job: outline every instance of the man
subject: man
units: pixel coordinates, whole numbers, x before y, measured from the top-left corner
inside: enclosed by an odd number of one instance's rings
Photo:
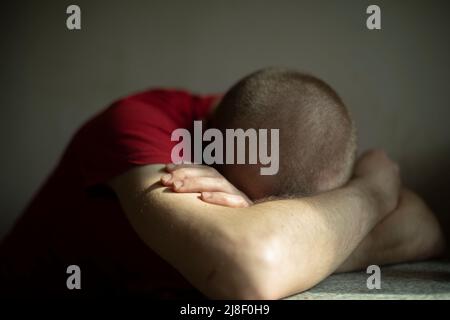
[[[415,194],[401,189],[398,168],[381,150],[364,154],[353,166],[355,148],[353,124],[345,107],[331,88],[316,78],[288,70],[268,69],[252,74],[238,83],[219,101],[216,96],[201,97],[174,90],[151,90],[120,100],[81,128],[69,145],[60,163],[5,241],[1,250],[3,282],[9,280],[7,288],[24,293],[72,293],[65,287],[66,267],[72,264],[80,265],[83,276],[82,294],[155,293],[159,296],[193,286],[210,298],[276,299],[310,288],[334,272],[360,269],[371,263],[381,264],[428,258],[441,253],[443,245],[442,234],[433,214]],[[258,175],[260,165],[217,165],[216,169],[199,165],[168,165],[172,148],[171,133],[178,128],[191,128],[194,120],[210,120],[209,125],[223,130],[229,127],[280,128],[280,173],[273,176]]]

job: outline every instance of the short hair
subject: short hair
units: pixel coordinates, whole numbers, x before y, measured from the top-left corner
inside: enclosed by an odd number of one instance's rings
[[[280,167],[273,186],[272,196],[307,196],[339,187],[347,182],[352,173],[356,150],[356,139],[355,128],[349,112],[336,92],[327,84],[314,76],[283,68],[266,68],[248,75],[233,86],[222,98],[215,112],[214,116],[221,129],[230,128],[280,129]]]

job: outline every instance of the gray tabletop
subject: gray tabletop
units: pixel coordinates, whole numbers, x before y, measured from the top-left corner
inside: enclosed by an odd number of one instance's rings
[[[285,298],[289,300],[335,299],[353,299],[357,300],[366,299],[402,299],[450,299],[450,261],[427,261],[429,262],[410,263],[391,266],[381,267],[380,289],[368,289],[367,284],[367,278],[372,275],[365,272],[355,272],[332,275],[319,284],[315,287],[305,292]]]

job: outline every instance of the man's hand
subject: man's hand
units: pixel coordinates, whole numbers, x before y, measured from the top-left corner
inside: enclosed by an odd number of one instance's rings
[[[164,186],[171,187],[174,192],[183,193],[201,193],[201,199],[208,203],[237,208],[250,206],[252,202],[246,195],[235,187],[215,169],[209,166],[193,164],[183,164],[181,165],[167,164],[165,168],[168,173],[161,177],[161,182]]]

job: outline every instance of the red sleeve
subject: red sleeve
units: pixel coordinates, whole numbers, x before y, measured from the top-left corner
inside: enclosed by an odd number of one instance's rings
[[[171,149],[177,142],[170,141],[172,131],[178,128],[191,129],[194,120],[205,118],[213,102],[213,96],[205,97],[194,96],[184,91],[164,90],[152,90],[123,99],[118,101],[87,123],[80,131],[77,137],[77,156],[81,173],[85,186],[90,186],[103,183],[135,166],[148,164],[165,163],[171,162]]]

